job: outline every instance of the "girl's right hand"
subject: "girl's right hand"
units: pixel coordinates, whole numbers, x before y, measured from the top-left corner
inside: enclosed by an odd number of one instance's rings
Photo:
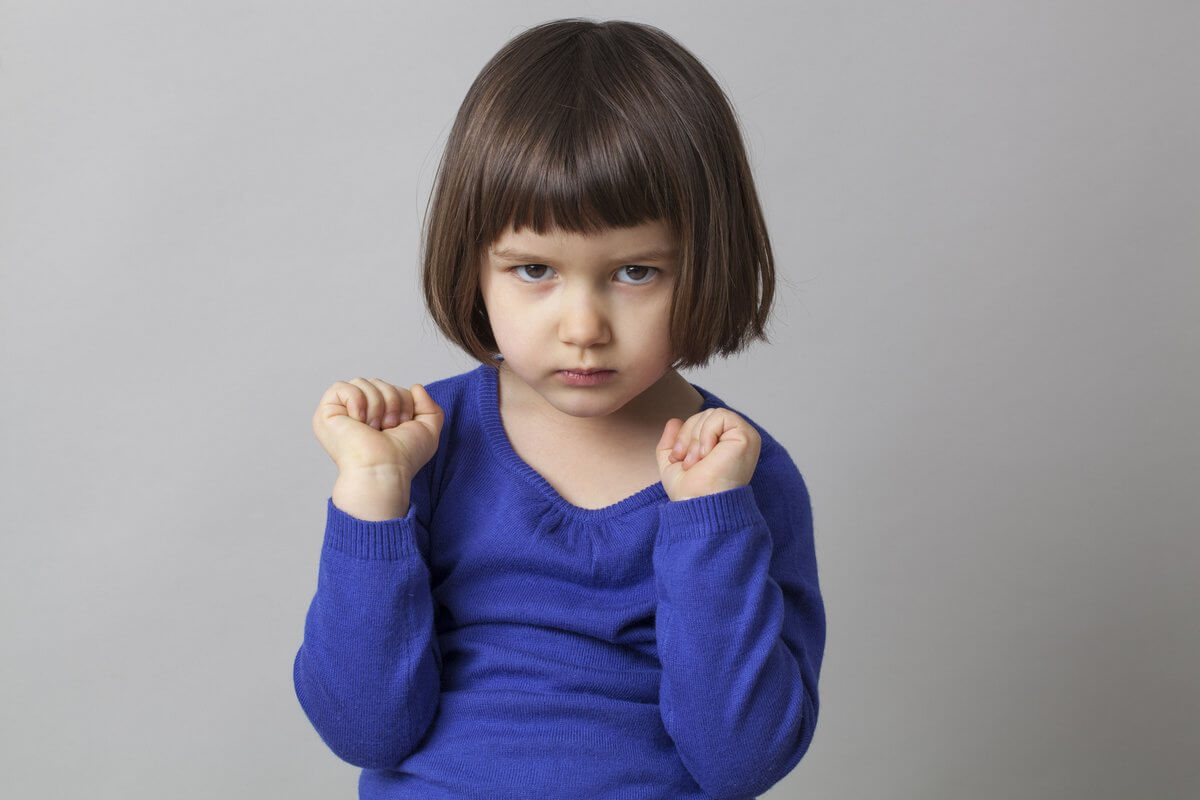
[[[313,416],[312,425],[317,439],[343,474],[358,470],[394,469],[411,480],[436,452],[444,419],[444,412],[420,384],[414,384],[411,390],[394,386],[380,379],[356,378],[350,381],[337,381],[325,391]]]

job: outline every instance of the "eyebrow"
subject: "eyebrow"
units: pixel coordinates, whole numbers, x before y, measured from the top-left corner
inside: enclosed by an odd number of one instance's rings
[[[675,249],[659,247],[636,254],[615,259],[622,262],[643,261],[664,260],[675,257],[678,253]],[[520,252],[510,248],[498,248],[490,251],[493,256],[532,262],[547,262],[555,260],[538,255]]]

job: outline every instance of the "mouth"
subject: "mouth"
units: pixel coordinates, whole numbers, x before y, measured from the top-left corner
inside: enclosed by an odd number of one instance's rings
[[[612,381],[615,370],[598,368],[591,368],[584,370],[559,370],[556,377],[567,385],[575,387],[596,387]]]

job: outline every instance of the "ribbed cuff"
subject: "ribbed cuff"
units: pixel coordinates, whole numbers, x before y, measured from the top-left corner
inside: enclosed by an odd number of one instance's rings
[[[327,520],[324,543],[326,547],[353,557],[372,560],[398,560],[419,552],[414,540],[416,517],[416,505],[411,499],[406,516],[387,520],[369,521],[356,518],[336,506],[330,496],[327,502]]]
[[[664,544],[687,539],[754,526],[763,519],[749,484],[732,489],[685,500],[668,502],[660,505],[660,526],[657,541]]]

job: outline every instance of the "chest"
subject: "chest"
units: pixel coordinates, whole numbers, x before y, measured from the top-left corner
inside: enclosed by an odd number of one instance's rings
[[[506,424],[510,441],[515,452],[536,471],[568,502],[580,508],[591,509],[603,508],[621,501],[658,482],[661,478],[655,452],[658,436],[643,436],[615,441],[586,444],[548,438],[532,429],[526,430]]]

